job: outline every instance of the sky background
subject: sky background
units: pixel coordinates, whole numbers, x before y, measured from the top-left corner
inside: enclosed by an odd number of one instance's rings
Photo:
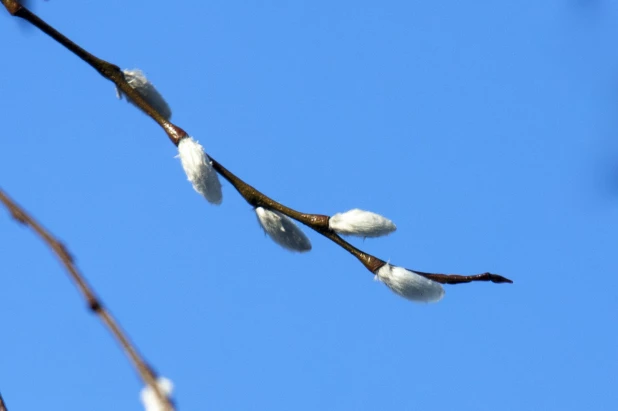
[[[618,403],[618,333],[616,328],[618,276],[618,4],[606,0],[494,1],[224,1],[67,1],[31,2],[37,14],[89,51],[124,68],[142,68],[171,105],[174,121],[201,142],[214,158],[266,194],[300,211],[328,214],[359,208],[380,213],[396,222],[398,230],[387,238],[350,242],[390,263],[424,271],[469,274],[492,271],[515,280],[513,286],[481,283],[446,286],[446,297],[439,304],[417,304],[401,299],[377,281],[357,260],[325,238],[306,230],[314,249],[302,256],[285,251],[264,235],[250,206],[225,182],[223,205],[210,206],[187,182],[174,147],[156,124],[132,106],[116,99],[113,85],[45,35],[0,10],[2,57],[0,68],[0,187],[67,244],[90,283],[157,371],[173,380],[180,410],[615,410]],[[109,332],[93,317],[51,252],[30,231],[18,226],[3,209],[0,213],[0,389],[11,411],[45,409],[69,411],[138,410],[141,384]]]

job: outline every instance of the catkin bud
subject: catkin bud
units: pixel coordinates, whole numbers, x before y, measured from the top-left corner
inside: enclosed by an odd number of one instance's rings
[[[443,288],[440,284],[403,267],[393,266],[387,263],[375,271],[376,279],[382,282],[390,288],[395,293],[409,300],[419,302],[436,302],[442,299],[445,293]]]
[[[206,198],[211,204],[220,204],[222,201],[222,194],[221,185],[216,172],[212,167],[210,159],[204,151],[203,147],[191,137],[186,137],[181,139],[178,145],[179,155],[182,166],[189,180],[192,184],[194,189]]]
[[[152,387],[148,386],[141,390],[140,396],[143,405],[146,411],[164,411],[170,408],[166,408],[166,404],[162,403],[156,394],[156,393]],[[173,389],[173,385],[172,381],[164,377],[159,377],[157,380],[157,384],[159,388],[163,395],[169,398],[171,394]]]
[[[142,71],[138,69],[132,70],[125,69],[123,72],[125,79],[130,86],[135,90],[163,117],[168,120],[171,118],[171,110],[163,97],[149,80],[145,76]],[[123,95],[122,91],[117,88],[116,93],[118,98],[121,99]],[[127,101],[139,108],[132,99],[127,96]]]
[[[395,224],[390,220],[378,214],[358,209],[354,209],[343,213],[338,213],[329,218],[329,227],[334,231],[342,235],[349,235],[363,237],[377,237],[387,235],[396,230]]]
[[[267,234],[278,244],[291,251],[304,252],[311,250],[312,246],[309,240],[301,230],[291,219],[277,211],[266,209],[262,207],[256,207],[255,210],[259,223]]]

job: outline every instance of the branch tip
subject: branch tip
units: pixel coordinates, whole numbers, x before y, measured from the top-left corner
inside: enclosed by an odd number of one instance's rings
[[[500,275],[487,272],[481,274],[473,275],[444,274],[422,272],[414,270],[410,270],[424,277],[443,284],[457,284],[481,281],[497,283],[513,283],[513,281]]]
[[[488,272],[483,274],[489,276],[491,282],[496,283],[507,283],[511,284],[514,282],[513,281],[507,278],[497,274],[493,274]]]

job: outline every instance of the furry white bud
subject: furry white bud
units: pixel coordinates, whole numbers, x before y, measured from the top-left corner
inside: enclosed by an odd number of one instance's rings
[[[442,299],[445,293],[443,287],[438,283],[422,276],[414,272],[401,267],[391,265],[387,263],[376,271],[376,279],[382,282],[390,288],[395,293],[409,300],[420,302],[436,302]]]
[[[189,180],[192,184],[194,189],[208,200],[211,204],[220,204],[222,200],[222,194],[221,185],[216,172],[212,167],[210,159],[206,154],[202,146],[191,137],[186,137],[181,139],[178,145],[179,155],[182,166]]]
[[[266,209],[262,207],[256,207],[255,210],[259,223],[267,234],[278,244],[291,251],[304,252],[311,250],[312,246],[309,240],[301,230],[291,219],[277,211]]]
[[[148,386],[141,390],[140,396],[142,403],[146,411],[167,411],[166,404],[163,404],[156,394],[156,393],[152,387]],[[168,379],[160,376],[157,380],[157,384],[162,394],[168,398],[171,394],[173,389],[173,385],[172,381]]]
[[[390,220],[378,214],[371,212],[358,209],[354,209],[343,213],[338,213],[329,218],[329,227],[339,234],[346,235],[350,235],[362,237],[377,237],[387,235],[396,230],[395,224]]]
[[[149,80],[145,76],[141,70],[137,69],[131,70],[125,69],[123,72],[125,79],[130,86],[136,91],[163,117],[168,120],[171,118],[171,110],[163,97]],[[124,95],[120,89],[116,88],[116,94],[119,99]],[[131,98],[127,97],[127,101],[139,108]]]

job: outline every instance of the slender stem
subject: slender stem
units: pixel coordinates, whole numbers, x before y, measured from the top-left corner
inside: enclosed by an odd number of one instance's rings
[[[360,250],[343,239],[330,228],[328,222],[330,216],[316,214],[302,213],[288,207],[276,201],[262,193],[236,176],[213,158],[210,157],[213,168],[229,182],[230,182],[245,200],[251,205],[255,207],[261,206],[276,210],[304,224],[339,245],[358,259],[369,271],[374,272],[386,263],[384,261]]]
[[[123,350],[146,385],[150,386],[168,410],[174,410],[171,402],[161,391],[156,381],[156,376],[117,322],[108,310],[104,306],[84,277],[77,268],[71,255],[65,246],[32,217],[29,215],[0,189],[0,201],[8,210],[16,221],[29,227],[51,248],[65,268],[71,278],[86,301],[91,311],[95,313],[121,346]]]
[[[477,281],[489,281],[495,283],[513,283],[513,281],[500,275],[494,274],[488,272],[480,274],[474,275],[441,274],[420,272],[415,270],[409,270],[424,277],[443,284],[456,284],[467,283]]]
[[[92,55],[61,34],[21,5],[15,0],[0,0],[11,14],[23,18],[43,31],[93,67],[103,76],[113,82],[142,110],[160,125],[174,144],[178,145],[181,139],[188,136],[185,131],[164,118],[128,84],[118,67]],[[220,163],[211,158],[213,168],[228,181],[229,181],[244,199],[254,207],[263,206],[280,212],[306,225],[334,242],[353,255],[370,271],[375,274],[386,262],[353,246],[334,232],[328,226],[328,216],[316,214],[301,213],[283,205],[262,193],[233,174]],[[474,276],[469,276],[423,273],[422,275],[439,282],[452,284],[476,281],[511,282],[503,277],[492,274],[485,274]],[[494,279],[504,279],[498,281]]]

